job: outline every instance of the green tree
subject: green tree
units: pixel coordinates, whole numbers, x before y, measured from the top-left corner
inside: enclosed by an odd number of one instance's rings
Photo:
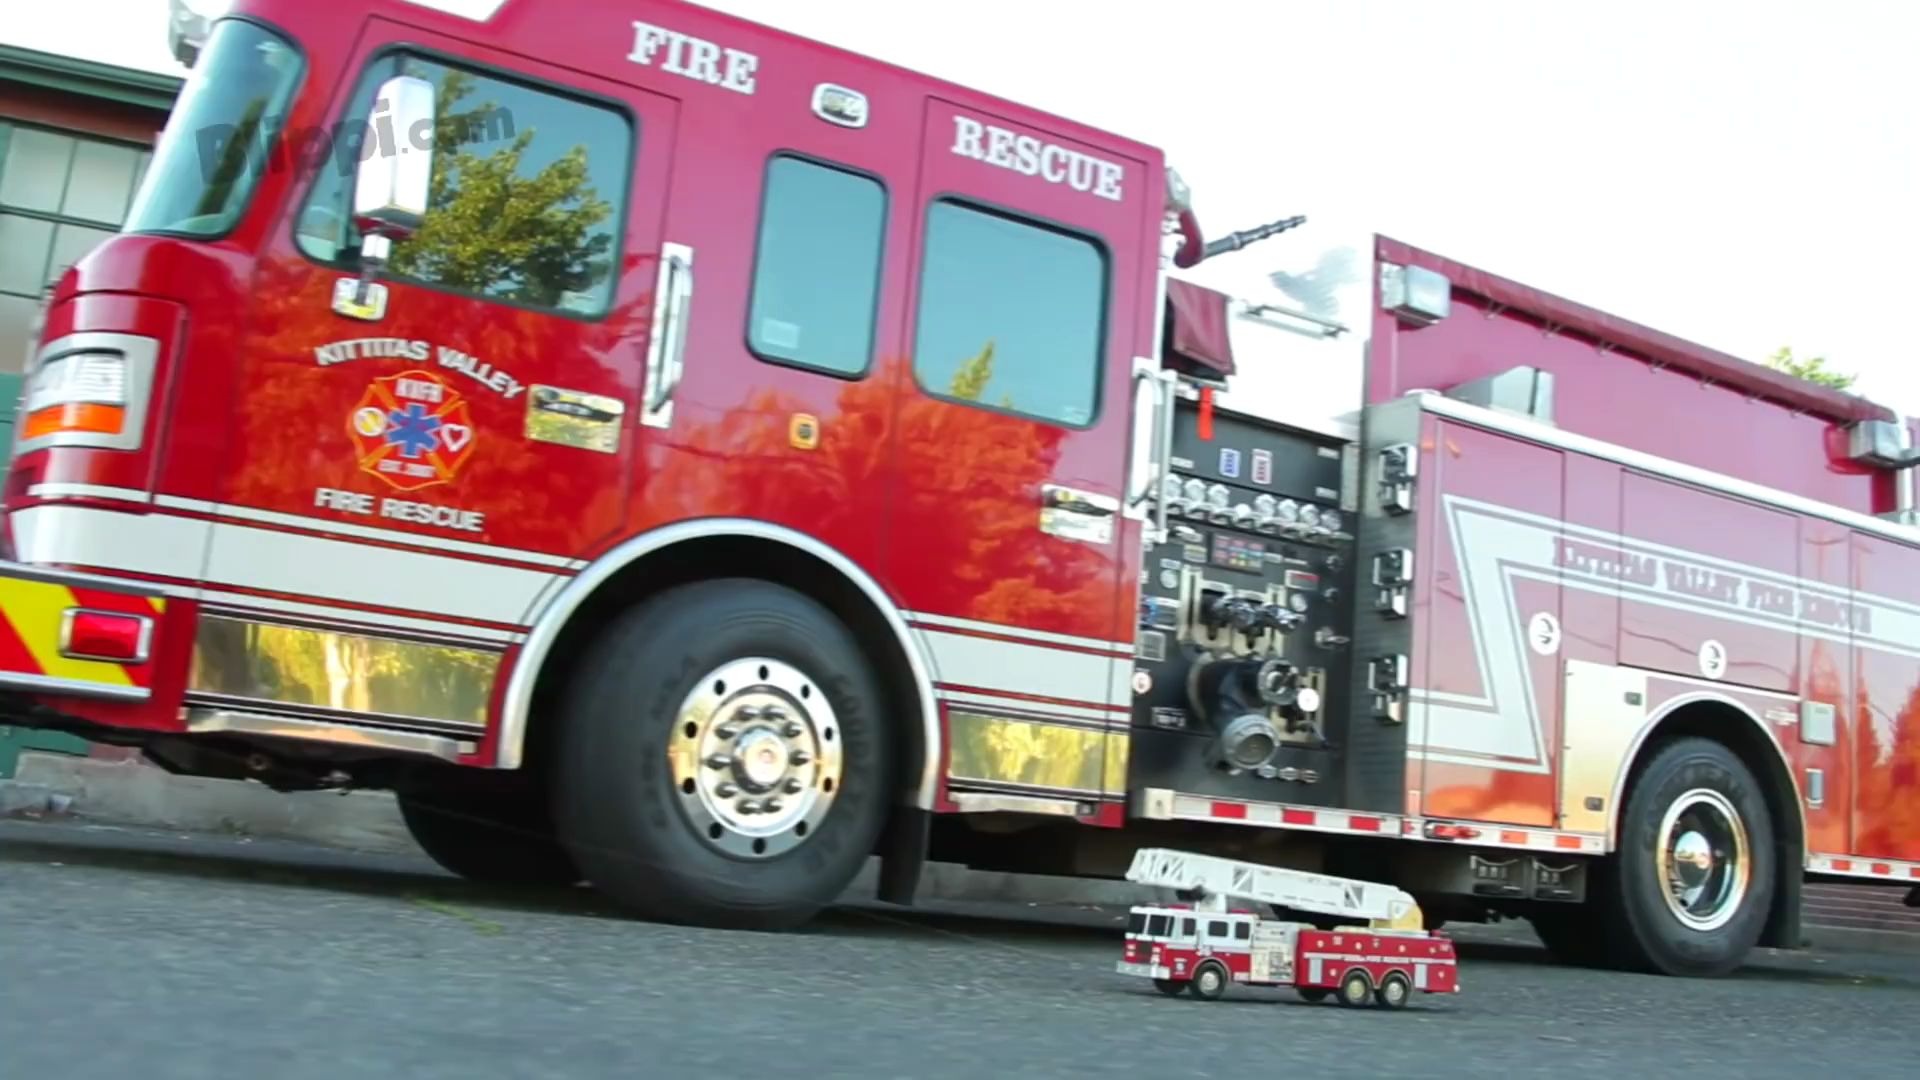
[[[1848,390],[1857,379],[1856,375],[1836,372],[1826,369],[1826,358],[1818,356],[1804,359],[1794,357],[1790,347],[1783,346],[1767,359],[1766,365],[1774,370],[1839,390]]]
[[[485,156],[475,152],[476,134],[499,130],[499,106],[484,102],[462,110],[456,105],[472,91],[472,78],[460,72],[448,72],[440,83],[434,145],[436,160],[430,186],[429,211],[417,233],[394,251],[393,268],[398,273],[533,304],[556,307],[565,293],[584,290],[604,276],[612,235],[594,230],[609,218],[613,208],[587,182],[586,147],[576,146],[535,174],[522,175],[521,160],[536,132],[532,126],[514,133],[511,142]]]

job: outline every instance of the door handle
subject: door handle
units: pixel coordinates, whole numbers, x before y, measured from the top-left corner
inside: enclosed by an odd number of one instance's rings
[[[682,244],[666,243],[662,247],[654,310],[654,323],[650,333],[646,369],[646,390],[640,418],[644,426],[663,428],[670,426],[673,412],[673,398],[682,377],[693,286],[693,248]]]

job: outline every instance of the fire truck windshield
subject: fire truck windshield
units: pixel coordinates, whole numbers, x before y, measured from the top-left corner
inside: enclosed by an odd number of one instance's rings
[[[302,70],[302,58],[289,42],[257,24],[228,18],[216,24],[156,148],[152,163],[131,206],[123,231],[209,238],[224,236],[240,218],[262,172],[273,157],[270,152]]]

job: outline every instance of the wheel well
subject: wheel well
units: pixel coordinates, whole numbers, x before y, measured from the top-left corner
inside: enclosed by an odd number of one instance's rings
[[[850,629],[862,650],[870,657],[896,731],[895,783],[904,793],[915,789],[928,752],[920,703],[909,660],[898,637],[865,592],[829,562],[789,544],[759,536],[715,535],[682,540],[642,555],[609,576],[573,613],[556,638],[534,683],[524,760],[530,770],[543,769],[560,725],[540,720],[555,714],[558,693],[570,683],[573,670],[589,642],[616,616],[642,600],[675,586],[718,577],[750,577],[793,588],[824,606]]]
[[[1677,739],[1695,737],[1718,743],[1734,753],[1757,779],[1774,826],[1778,867],[1767,921],[1760,944],[1777,948],[1800,948],[1799,911],[1803,881],[1805,830],[1799,794],[1780,750],[1754,715],[1726,700],[1710,699],[1686,703],[1659,720],[1634,759],[1615,811],[1623,814],[1627,799],[1648,763],[1661,747]]]

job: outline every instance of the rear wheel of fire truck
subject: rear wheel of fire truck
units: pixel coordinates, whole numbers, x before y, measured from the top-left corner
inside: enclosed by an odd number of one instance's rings
[[[1389,972],[1374,993],[1375,1004],[1384,1009],[1402,1009],[1406,1007],[1411,993],[1411,984],[1407,977],[1399,972]]]
[[[1691,737],[1673,741],[1658,750],[1637,778],[1623,813],[1618,856],[1598,879],[1600,904],[1614,963],[1630,968],[1680,976],[1719,976],[1735,970],[1763,933],[1776,872],[1774,828],[1764,796],[1751,772],[1732,751],[1717,742]]]
[[[1373,999],[1374,989],[1371,978],[1365,970],[1357,968],[1348,972],[1342,979],[1338,992],[1340,1005],[1358,1008],[1366,1005]]]
[[[881,690],[854,636],[823,606],[787,587],[755,579],[725,579],[676,587],[619,616],[603,631],[574,673],[557,757],[555,813],[563,837],[589,882],[648,919],[730,928],[787,929],[803,923],[837,898],[868,860],[884,822],[890,790],[890,742]]]
[[[1195,970],[1190,986],[1192,995],[1202,1000],[1213,1001],[1221,999],[1231,978],[1226,966],[1216,960],[1208,960],[1202,962]]]

